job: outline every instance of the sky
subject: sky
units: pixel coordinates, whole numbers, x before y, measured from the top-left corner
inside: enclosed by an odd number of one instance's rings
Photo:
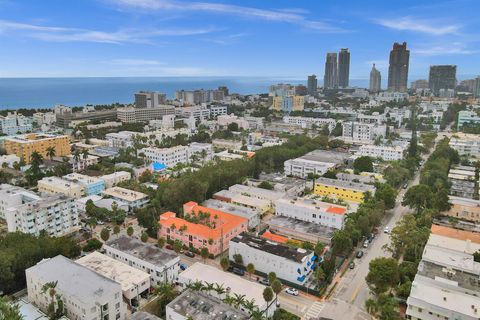
[[[304,78],[311,73],[323,78],[325,53],[338,51],[342,48],[349,48],[351,53],[351,79],[368,79],[372,63],[376,63],[383,77],[387,76],[389,50],[394,42],[407,42],[411,51],[410,68],[410,80],[428,77],[428,67],[433,64],[456,64],[459,79],[480,74],[480,0],[366,0],[333,0],[206,0],[202,1],[162,0],[0,0],[0,77],[70,77],[121,76],[246,76]]]

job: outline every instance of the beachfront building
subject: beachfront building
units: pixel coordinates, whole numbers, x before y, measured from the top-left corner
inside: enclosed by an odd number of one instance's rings
[[[218,210],[213,209],[201,206],[192,201],[184,204],[183,208],[184,218],[177,217],[175,213],[171,212],[167,212],[161,215],[159,222],[161,226],[159,229],[158,236],[170,240],[180,240],[184,245],[198,249],[207,248],[212,255],[216,256],[228,249],[230,239],[247,230],[248,226],[248,220],[244,218]]]
[[[127,310],[122,298],[122,289],[120,284],[93,271],[63,256],[59,255],[53,258],[43,260],[25,271],[28,296],[28,300],[40,308],[43,312],[47,312],[48,306],[51,302],[51,298],[48,293],[42,293],[43,286],[48,283],[56,283],[55,291],[58,296],[63,302],[66,316],[70,319],[106,319],[127,320]]]
[[[315,183],[314,190],[315,194],[320,196],[333,197],[335,198],[358,203],[362,203],[366,193],[368,192],[372,194],[375,192],[375,187],[371,185],[361,183],[342,181],[334,179],[322,178],[318,178]]]
[[[343,229],[345,217],[348,209],[345,207],[315,200],[299,198],[283,198],[277,200],[275,203],[275,209],[276,215],[279,215],[293,218],[305,221],[316,223],[329,227],[337,229]]]
[[[244,265],[253,264],[257,270],[265,274],[271,272],[275,272],[280,279],[301,285],[304,284],[312,272],[314,267],[315,258],[313,251],[293,247],[283,244],[271,241],[264,238],[246,234],[241,234],[231,240],[229,248],[229,258],[234,262],[234,255],[241,255]]]
[[[69,137],[66,135],[60,135],[44,134],[30,133],[28,134],[20,135],[6,138],[4,142],[4,147],[7,154],[14,154],[21,158],[26,164],[30,164],[32,152],[38,152],[42,157],[46,159],[49,157],[46,151],[50,148],[54,148],[56,157],[62,157],[71,154]]]
[[[137,269],[145,272],[150,275],[150,280],[151,286],[155,286],[165,282],[171,283],[176,281],[180,268],[180,257],[175,253],[156,247],[155,245],[143,242],[134,238],[123,235],[117,238],[110,240],[102,246],[105,251],[105,254],[114,259]]]

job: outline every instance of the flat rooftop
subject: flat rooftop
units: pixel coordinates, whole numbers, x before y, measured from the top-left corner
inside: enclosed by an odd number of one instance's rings
[[[299,198],[283,198],[277,200],[276,203],[284,203],[289,204],[308,209],[312,209],[325,212],[332,214],[344,215],[347,211],[347,207],[342,206],[316,200],[311,199]]]
[[[375,191],[375,187],[371,185],[360,183],[348,181],[341,181],[341,180],[325,178],[321,177],[316,179],[316,184],[338,187],[338,188],[349,189],[357,190],[362,192],[366,192],[368,191],[373,192]]]
[[[143,282],[148,281],[149,283],[150,275],[147,273],[137,269],[98,252],[93,252],[75,261],[78,262],[77,263],[121,284],[122,290],[126,292],[136,287]]]
[[[319,235],[323,237],[331,238],[336,229],[325,226],[318,224],[283,216],[278,216],[276,215],[269,220],[268,223],[271,226],[283,228],[287,228],[301,233],[306,234]]]
[[[449,201],[451,204],[455,204],[460,205],[472,207],[480,207],[480,200],[478,200],[467,198],[459,197],[450,195],[449,197]]]
[[[63,256],[60,255],[40,262],[36,265],[26,270],[26,273],[34,274],[38,278],[44,283],[57,281],[57,288],[65,295],[73,297],[77,300],[87,304],[94,304],[105,296],[110,300],[111,293],[121,289],[120,284],[77,263]]]
[[[38,181],[44,184],[49,185],[66,188],[66,189],[75,188],[82,188],[81,185],[75,182],[66,180],[59,177],[53,176],[49,176],[51,177],[45,177],[42,179]]]
[[[296,159],[300,159],[318,162],[332,163],[339,164],[343,163],[348,157],[349,155],[348,153],[344,153],[332,151],[320,150],[315,150],[309,153],[308,153],[301,157],[300,157]]]
[[[480,233],[473,232],[469,231],[461,230],[449,227],[437,225],[433,224],[431,227],[431,234],[442,236],[450,238],[455,239],[466,241],[469,241],[476,244],[480,244]]]
[[[78,182],[82,184],[90,184],[102,182],[104,181],[99,178],[77,173],[71,173],[64,176],[62,177],[65,179],[69,181]]]
[[[246,313],[229,305],[218,299],[201,292],[195,292],[191,290],[187,290],[185,291],[166,306],[172,309],[179,314],[187,318],[191,317],[191,319],[200,320],[245,320],[250,319],[250,316]],[[251,298],[248,295],[247,299]]]
[[[313,251],[300,248],[289,247],[290,246],[267,240],[267,239],[260,237],[253,236],[245,233],[241,234],[230,240],[232,242],[241,243],[258,250],[269,253],[276,256],[282,257],[289,260],[299,263],[303,262],[305,258],[311,255]]]
[[[143,193],[124,188],[118,187],[113,187],[107,189],[103,191],[103,194],[106,195],[114,197],[130,202],[148,198],[148,195],[147,195]]]
[[[273,190],[270,190],[252,186],[248,186],[240,184],[236,184],[230,187],[229,186],[229,190],[235,192],[248,195],[259,195],[262,197],[272,201],[282,198],[285,194],[285,192],[281,192]]]
[[[209,199],[203,202],[203,206],[214,209],[237,215],[244,217],[249,218],[256,216],[260,213],[252,209],[238,205],[218,200],[213,199]]]
[[[179,279],[184,279],[191,282],[200,281],[210,283],[216,283],[219,285],[223,285],[224,288],[230,287],[232,295],[235,294],[245,295],[249,300],[254,299],[258,307],[263,307],[267,304],[263,297],[264,286],[258,283],[250,281],[246,279],[228,272],[225,272],[215,267],[197,262],[179,274]]]
[[[118,250],[153,264],[156,265],[163,266],[175,259],[180,257],[176,254],[171,252],[165,249],[161,249],[151,244],[144,243],[134,238],[123,235],[115,239],[109,241],[105,244],[110,247]]]

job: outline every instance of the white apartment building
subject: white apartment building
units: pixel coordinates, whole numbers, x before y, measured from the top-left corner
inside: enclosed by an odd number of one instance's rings
[[[72,169],[75,173],[76,172],[82,171],[88,168],[89,166],[97,164],[99,161],[99,157],[92,155],[88,154],[86,158],[82,155],[81,154],[80,159],[75,159],[73,155],[72,154],[65,156],[69,159],[69,163],[72,165]]]
[[[293,218],[304,221],[311,222],[332,228],[339,229],[343,229],[345,219],[347,211],[346,207],[335,205],[328,203],[315,200],[300,198],[294,198],[290,199],[286,198],[276,200],[275,205],[275,214],[278,215]]]
[[[0,167],[2,167],[3,169],[4,164],[11,168],[13,168],[14,163],[20,163],[20,157],[14,154],[10,154],[8,155],[4,155],[0,156]]]
[[[12,113],[8,112],[7,116],[0,116],[0,132],[6,135],[12,135],[21,134],[32,131],[32,119],[16,113],[16,112]]]
[[[232,185],[228,190],[232,192],[253,198],[269,201],[272,206],[274,205],[275,201],[285,196],[286,194],[285,192],[265,189],[253,186],[249,186],[240,184]]]
[[[37,184],[38,191],[41,192],[53,194],[63,194],[69,197],[77,198],[77,199],[82,197],[84,193],[84,187],[78,183],[70,181],[65,180],[61,178],[54,176],[46,177],[38,181]]]
[[[358,142],[370,142],[374,141],[378,137],[385,137],[387,128],[386,125],[380,125],[372,123],[348,122],[343,122],[342,124],[343,132],[342,137],[347,140]]]
[[[251,263],[256,267],[254,269],[267,274],[274,271],[279,278],[299,285],[304,284],[313,271],[315,258],[313,251],[300,248],[296,248],[286,245],[268,240],[264,238],[250,235],[243,233],[230,240],[229,245],[229,257],[231,261],[235,260],[233,255],[241,254],[245,266]]]
[[[0,184],[0,219],[6,219],[5,212],[13,207],[16,207],[29,202],[36,201],[42,199],[38,195],[32,192],[21,187],[11,185],[7,184]]]
[[[265,310],[266,316],[271,318],[277,307],[276,299],[275,298],[269,304],[263,297],[263,293],[265,286],[255,282],[250,281],[241,277],[228,272],[225,272],[215,267],[197,262],[179,274],[178,282],[181,287],[185,288],[187,284],[198,281],[205,283],[217,284],[226,288],[230,288],[230,295],[238,294],[247,296],[249,300],[253,299],[256,306],[261,310]],[[214,296],[214,291],[210,293]]]
[[[33,121],[39,126],[45,125],[49,126],[55,124],[56,120],[56,117],[54,112],[47,112],[45,113],[39,112],[33,114]]]
[[[242,145],[242,141],[237,140],[217,139],[213,139],[212,142],[213,147],[216,148],[220,149],[237,150],[241,149]]]
[[[457,133],[453,136],[452,136],[449,142],[449,146],[457,151],[461,155],[468,155],[476,158],[480,157],[480,139],[479,135]]]
[[[119,187],[114,187],[106,189],[103,193],[103,195],[111,197],[113,200],[123,202],[129,204],[130,210],[144,207],[148,203],[149,199],[148,200],[148,195],[143,193]]]
[[[120,149],[122,149],[133,146],[133,141],[135,136],[141,134],[137,132],[127,131],[119,131],[121,132],[114,133],[110,133],[106,134],[105,139],[109,142],[109,146]]]
[[[173,167],[179,163],[189,163],[189,149],[187,146],[183,146],[179,145],[174,147],[168,148],[164,148],[148,147],[140,150],[145,154],[146,158],[152,162],[157,162],[165,164],[168,167]]]
[[[293,176],[306,179],[310,173],[316,175],[320,176],[324,174],[330,169],[335,167],[337,165],[334,163],[326,162],[322,162],[300,158],[290,159],[284,162],[284,171],[287,176]]]
[[[264,127],[264,118],[262,117],[245,116],[244,118],[245,120],[248,124],[248,128],[251,130],[262,130]]]
[[[283,122],[289,124],[297,125],[303,128],[311,128],[314,124],[317,128],[321,128],[326,125],[328,126],[329,131],[332,131],[335,127],[337,122],[335,119],[327,118],[321,118],[293,116],[284,116],[283,118]]]
[[[130,305],[138,305],[140,300],[140,295],[148,292],[150,285],[150,275],[143,271],[116,260],[106,255],[96,251],[91,253],[76,260],[77,263],[107,278],[119,283],[121,286],[124,298],[128,301]]]
[[[102,246],[105,251],[105,254],[114,259],[132,267],[143,271],[150,275],[150,280],[151,286],[159,285],[164,282],[174,283],[177,280],[180,269],[180,257],[171,251],[165,249],[161,249],[152,244],[144,243],[134,238],[124,235],[109,241]]]
[[[45,313],[52,299],[48,293],[42,293],[43,286],[47,283],[56,282],[55,290],[63,302],[67,317],[72,320],[95,319],[109,319],[126,320],[126,306],[123,301],[121,285],[63,256],[59,255],[53,258],[43,260],[34,266],[29,268],[25,271],[28,296],[28,300],[37,306]]]
[[[188,145],[188,159],[193,162],[193,158],[195,158],[202,161],[209,161],[213,159],[213,148],[212,144],[208,143],[203,143],[193,142]]]
[[[247,121],[243,118],[241,118],[233,114],[228,114],[230,115],[219,115],[217,118],[217,122],[218,126],[222,127],[226,127],[230,124],[235,123],[237,124],[239,128],[247,130],[249,129],[249,125]]]
[[[398,146],[385,146],[369,145],[365,144],[360,146],[359,150],[355,155],[362,156],[368,156],[374,158],[380,158],[386,161],[390,161],[399,160],[403,159],[405,150],[405,148]]]
[[[219,106],[213,105],[211,106],[210,107],[210,116],[212,117],[216,117],[221,115],[225,115],[228,113],[228,109],[227,106]]]
[[[196,105],[198,106],[183,107],[179,107],[175,109],[175,115],[187,118],[193,117],[197,120],[207,119],[210,118],[211,113],[209,109],[204,105]]]
[[[175,115],[173,114],[169,115],[166,115],[161,118],[162,119],[154,120],[150,120],[149,123],[149,127],[152,127],[156,129],[156,130],[161,129],[173,129],[175,124]]]
[[[78,209],[76,204],[75,199],[66,197],[62,195],[54,195],[35,200],[29,201],[19,205],[7,208],[5,212],[5,218],[7,223],[8,231],[13,232],[19,231],[24,233],[33,234],[38,236],[42,231],[47,233],[48,235],[57,237],[68,234],[79,228],[80,224]]]
[[[133,123],[146,122],[157,119],[162,119],[163,116],[171,114],[175,114],[175,107],[172,105],[160,105],[155,107],[147,108],[135,108],[131,107],[121,108],[117,109],[117,118],[124,123]]]
[[[105,184],[106,188],[110,188],[116,186],[118,183],[130,180],[131,178],[131,173],[127,171],[118,171],[113,173],[99,177],[99,178],[105,182]]]

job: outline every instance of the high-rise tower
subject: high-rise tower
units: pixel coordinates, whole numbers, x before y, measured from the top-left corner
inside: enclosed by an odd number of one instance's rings
[[[372,92],[377,92],[381,91],[381,72],[376,69],[375,64],[373,64],[372,69],[370,73],[370,79],[369,90]]]
[[[339,87],[338,86],[338,79],[337,58],[337,53],[327,53],[325,65],[324,84],[324,88],[330,89]]]
[[[429,87],[434,95],[439,95],[440,89],[455,89],[457,81],[456,80],[456,65],[434,65],[430,66],[429,77]]]
[[[388,84],[388,90],[395,92],[406,92],[407,90],[408,73],[409,65],[409,58],[410,52],[407,48],[407,43],[403,42],[402,44],[394,43],[393,48],[390,53],[389,63]]]
[[[338,57],[338,86],[344,88],[348,87],[349,85],[349,80],[350,58],[350,53],[348,48],[345,48],[340,50]]]
[[[307,93],[310,95],[315,95],[315,94],[317,90],[318,82],[317,84],[317,79],[316,75],[310,75],[309,77],[308,75],[307,86]]]

